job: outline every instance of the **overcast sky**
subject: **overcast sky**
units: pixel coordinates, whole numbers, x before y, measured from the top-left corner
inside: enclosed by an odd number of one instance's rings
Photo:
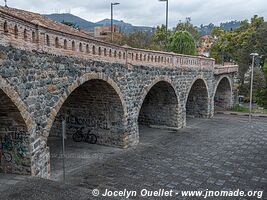
[[[196,25],[213,23],[218,24],[225,21],[249,19],[256,14],[267,19],[267,0],[190,0],[169,0],[169,22],[172,27],[180,20],[184,21],[186,17],[191,17],[192,23]],[[96,22],[106,18],[110,18],[110,4],[112,0],[7,0],[10,7],[18,8],[40,13],[60,13],[69,12],[89,21]],[[120,3],[121,4],[114,8],[114,18],[136,25],[154,26],[165,23],[165,3],[157,0],[113,0]],[[3,5],[4,0],[1,0]]]

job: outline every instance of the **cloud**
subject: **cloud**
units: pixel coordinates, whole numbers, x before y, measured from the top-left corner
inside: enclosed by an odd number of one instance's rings
[[[238,20],[249,19],[256,14],[265,17],[267,20],[267,11],[266,13],[267,4],[267,0],[225,0],[221,1],[215,0],[205,0],[207,1],[199,0],[169,0],[169,22],[172,27],[176,25],[179,20],[184,21],[186,17],[191,17],[193,24],[197,25],[213,23],[218,24],[221,22],[232,20]],[[101,20],[105,18],[110,18],[110,6],[111,0],[91,0],[87,1],[81,0],[55,0],[51,1],[43,0],[18,0],[8,2],[9,6],[40,13],[70,12],[87,20],[94,22]],[[114,8],[114,18],[137,25],[157,26],[157,25],[165,23],[165,3],[157,0],[113,0],[121,4]]]

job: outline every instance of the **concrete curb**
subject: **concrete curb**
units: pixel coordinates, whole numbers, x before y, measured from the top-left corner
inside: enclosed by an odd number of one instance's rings
[[[216,114],[220,114],[231,115],[246,116],[249,116],[249,113],[236,112],[226,111],[216,111]],[[267,118],[267,114],[263,114],[253,113],[252,116],[255,117]]]

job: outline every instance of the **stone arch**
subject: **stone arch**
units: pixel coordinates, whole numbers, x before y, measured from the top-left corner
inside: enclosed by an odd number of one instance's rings
[[[107,51],[105,47],[104,50],[104,56],[107,56]]]
[[[18,33],[19,35],[18,31],[18,27],[19,26],[15,25],[14,29],[14,33],[16,40],[18,37]]]
[[[27,29],[25,28],[24,30],[23,37],[26,42],[27,39]]]
[[[8,33],[8,25],[6,20],[4,23],[3,30],[4,28],[4,33]]]
[[[66,90],[61,96],[59,100],[51,111],[51,113],[47,121],[48,121],[47,125],[44,132],[44,136],[47,138],[51,129],[55,119],[62,106],[67,99],[70,95],[74,91],[85,83],[91,80],[101,80],[105,82],[112,87],[118,96],[120,100],[123,111],[123,118],[126,119],[127,117],[127,106],[122,93],[118,85],[108,76],[102,73],[87,73],[75,80]]]
[[[195,77],[190,86],[186,94],[186,115],[192,117],[203,117],[205,118],[209,116],[209,99],[210,95],[209,94],[208,85],[206,81],[203,77],[204,76],[199,76]]]
[[[9,85],[5,79],[0,76],[0,91],[1,89],[6,96],[9,97],[9,98],[17,108],[19,111],[24,121],[27,126],[27,128],[28,132],[32,132],[34,124],[30,114],[27,110],[27,108],[23,101],[21,99],[19,95],[12,86]]]
[[[92,50],[92,54],[96,54],[95,46],[93,44]]]
[[[67,47],[68,45],[67,46],[67,41],[68,40],[64,39],[64,49],[65,49],[69,48]]]
[[[35,43],[36,43],[36,35],[35,31],[32,31],[32,42]]]
[[[76,46],[75,41],[72,41],[72,51],[76,51]]]
[[[31,174],[31,150],[30,139],[32,135],[33,129],[33,121],[24,104],[17,93],[9,83],[0,76],[0,100],[1,101],[0,110],[0,173],[11,173],[29,175]]]
[[[174,85],[171,79],[165,76],[160,76],[162,77],[157,78],[148,86],[144,88],[141,96],[141,100],[138,107],[138,118],[139,124],[149,125],[153,125],[171,128],[180,128],[180,124],[183,122],[179,122],[180,118],[180,102],[179,97],[176,92]]]
[[[49,46],[50,46],[50,38],[48,34],[46,36],[46,45]]]
[[[58,48],[60,47],[59,42],[59,38],[57,36],[55,39],[55,47]]]
[[[89,53],[90,52],[89,48],[89,44],[86,44],[86,53]]]
[[[214,109],[217,110],[222,109],[226,109],[231,108],[233,104],[232,91],[233,91],[232,87],[232,83],[229,77],[227,76],[222,76],[217,82],[215,86],[213,94],[214,104]]]
[[[82,52],[83,52],[83,45],[80,41],[79,46],[79,51]]]

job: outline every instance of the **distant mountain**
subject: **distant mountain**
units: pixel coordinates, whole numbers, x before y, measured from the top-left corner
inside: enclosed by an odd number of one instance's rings
[[[75,24],[81,28],[88,30],[92,30],[95,26],[98,26],[95,23],[88,21],[74,15],[67,13],[64,13],[60,14],[47,14],[43,15],[55,21],[59,22],[63,22],[63,21],[67,22],[71,22]]]
[[[241,23],[240,21],[235,21],[237,20],[223,23],[220,24],[220,28],[222,28],[224,30],[231,30],[239,28]]]
[[[74,15],[67,13],[63,13],[61,14],[49,14],[43,15],[48,17],[50,17],[49,18],[58,22],[62,22],[62,21],[74,23],[75,24],[79,27],[87,30],[91,30],[98,26],[109,26],[110,24],[110,19],[105,19],[95,23],[88,21]],[[121,20],[115,20],[114,18],[113,22],[115,26],[116,25],[120,27],[121,32],[128,34],[129,33],[139,31],[147,32],[152,34],[155,30],[155,28],[144,26],[135,26],[129,23],[127,23]],[[240,21],[231,21],[229,22],[222,23],[221,22],[220,27],[225,30],[230,30],[235,29],[240,27]],[[211,23],[207,25],[201,25],[198,29],[201,35],[210,35],[212,30],[215,26],[215,25]]]
[[[111,24],[111,20],[106,18],[107,19],[102,20],[98,22],[96,22],[97,25],[102,26],[109,26]],[[123,26],[132,26],[131,24],[123,22],[122,20],[116,20],[114,19],[113,21],[114,25]]]
[[[154,29],[155,28],[143,26],[133,26],[133,25],[129,23],[125,23],[124,21],[120,20],[113,20],[113,24],[119,26],[121,31],[121,32],[125,33],[129,33],[137,31],[149,32],[152,33]],[[95,23],[99,26],[109,26],[111,24],[111,20],[109,19],[106,19],[102,20],[98,22]]]
[[[236,29],[240,27],[240,23],[242,22],[238,21],[234,20],[236,21],[224,22],[226,23],[220,23],[220,28],[226,31],[228,31]],[[198,28],[198,29],[201,35],[201,36],[206,35],[210,35],[212,31],[215,26],[215,25],[211,23],[207,25],[200,24],[202,25]]]
[[[105,19],[95,23],[88,21],[74,15],[67,13],[64,13],[60,14],[48,14],[44,15],[51,19],[56,21],[59,22],[65,21],[66,22],[70,22],[75,24],[79,27],[87,30],[91,30],[95,28],[93,27],[100,26],[109,26],[111,22],[110,19]],[[123,22],[122,20],[113,20],[114,25],[116,25],[120,27],[121,32],[125,33],[129,33],[137,31],[151,32],[152,33],[154,29],[155,28],[143,26],[133,26],[132,24]]]

